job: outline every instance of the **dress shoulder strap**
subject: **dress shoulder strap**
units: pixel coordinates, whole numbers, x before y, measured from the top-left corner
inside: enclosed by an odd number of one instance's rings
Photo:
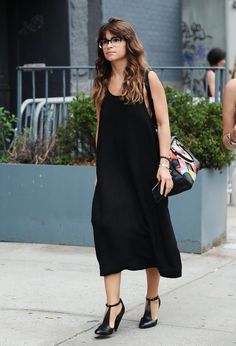
[[[152,118],[154,122],[155,126],[156,127],[157,127],[155,113],[154,105],[152,96],[151,91],[149,80],[149,71],[151,70],[146,70],[144,76],[144,83],[147,93],[149,105],[152,113]]]

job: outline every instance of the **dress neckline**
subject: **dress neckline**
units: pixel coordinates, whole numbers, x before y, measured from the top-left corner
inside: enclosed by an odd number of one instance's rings
[[[114,97],[121,97],[121,95],[116,95],[112,94],[108,88],[107,89],[109,94]]]

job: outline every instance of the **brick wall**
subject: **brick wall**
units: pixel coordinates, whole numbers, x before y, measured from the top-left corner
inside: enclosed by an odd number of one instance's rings
[[[96,36],[98,28],[102,22],[106,22],[111,16],[118,16],[123,18],[129,22],[133,26],[144,46],[149,64],[152,66],[170,65],[171,66],[182,65],[181,40],[181,0],[148,0],[144,1],[136,0],[129,1],[125,0],[69,0],[70,16],[70,44],[71,64],[77,65],[94,65],[96,58]],[[162,80],[177,80],[180,78],[178,74],[171,72],[162,76]]]
[[[136,0],[129,1],[125,0],[102,0],[102,22],[107,21],[108,18],[114,16],[118,16],[128,21],[135,29],[140,39],[144,45],[149,64],[153,66],[168,65],[182,65],[181,50],[181,5],[180,0],[148,0],[144,1]]]

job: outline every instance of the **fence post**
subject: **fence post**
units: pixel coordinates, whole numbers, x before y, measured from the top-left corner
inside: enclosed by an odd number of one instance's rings
[[[217,68],[215,71],[215,102],[218,103],[219,103],[219,72],[220,72]]]
[[[224,93],[225,77],[225,70],[221,69],[220,72],[220,101],[223,102]]]
[[[18,134],[21,133],[21,113],[22,95],[22,70],[19,68],[17,68],[17,132]]]

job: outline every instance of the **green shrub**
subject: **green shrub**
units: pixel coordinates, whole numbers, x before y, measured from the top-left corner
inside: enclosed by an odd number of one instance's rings
[[[90,97],[86,97],[82,92],[71,102],[69,109],[69,113],[66,122],[66,126],[63,128],[59,128],[57,132],[57,136],[59,149],[59,154],[57,158],[55,163],[60,163],[64,164],[73,163],[89,163],[94,162],[95,158],[95,144],[96,122],[96,116],[95,109],[93,105]]]
[[[7,160],[8,150],[10,146],[11,142],[13,138],[15,129],[16,119],[15,115],[11,114],[2,107],[0,107],[0,159],[1,161],[5,161]]]
[[[176,135],[179,139],[181,141],[188,146],[196,157],[200,162],[202,168],[211,168],[220,169],[229,164],[235,155],[232,152],[224,148],[222,141],[222,105],[217,103],[209,103],[208,99],[200,99],[198,103],[194,103],[192,97],[186,93],[179,93],[169,87],[165,88],[168,103],[171,131],[172,135]]]

